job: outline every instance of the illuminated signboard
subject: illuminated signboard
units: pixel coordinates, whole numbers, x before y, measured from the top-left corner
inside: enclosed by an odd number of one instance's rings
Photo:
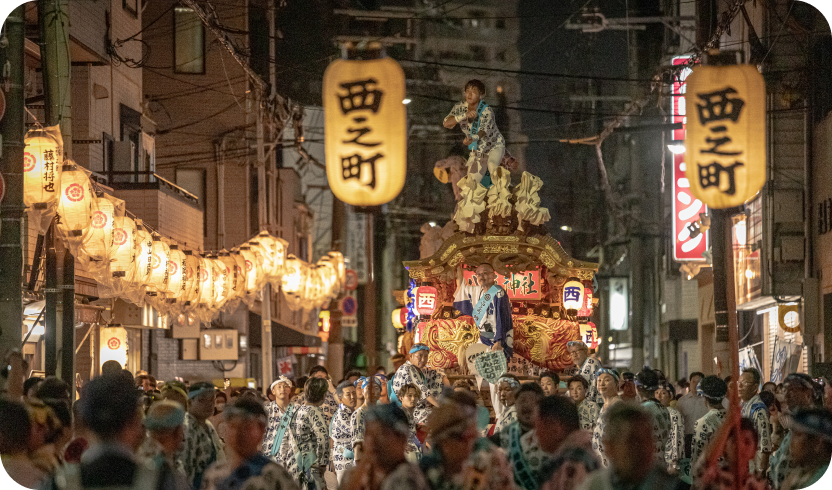
[[[497,278],[496,283],[502,286],[507,293],[510,300],[541,300],[541,294],[540,274],[539,270],[532,270],[518,273],[512,273],[511,277],[497,274]],[[463,276],[466,283],[470,285],[475,283],[474,271],[465,270]]]
[[[674,242],[674,259],[678,261],[705,261],[701,254],[708,249],[708,232],[702,233],[692,237],[687,225],[696,222],[699,218],[699,213],[707,213],[707,208],[702,202],[694,196],[690,189],[690,183],[686,175],[686,152],[673,153],[673,189],[672,208],[673,212],[672,227]],[[673,140],[682,142],[685,138],[686,108],[684,97],[686,90],[686,78],[691,72],[690,68],[686,68],[680,72],[678,79],[672,84],[672,123],[683,123],[683,128],[673,130]],[[688,57],[678,57],[673,59],[674,65],[687,63]]]

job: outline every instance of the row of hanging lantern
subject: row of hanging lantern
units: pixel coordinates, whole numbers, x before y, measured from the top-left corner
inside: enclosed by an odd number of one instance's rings
[[[345,269],[343,255],[333,251],[312,265],[286,253],[287,242],[264,231],[238,247],[212,254],[202,254],[183,249],[175,241],[161,238],[139,220],[127,216],[124,201],[97,190],[87,170],[62,157],[60,134],[56,127],[30,131],[27,135],[24,166],[24,194],[27,211],[42,235],[54,217],[56,233],[82,265],[99,282],[99,297],[120,297],[139,305],[150,304],[162,314],[191,314],[203,322],[210,322],[221,311],[234,311],[242,301],[250,306],[259,298],[259,292],[267,282],[281,288],[291,310],[311,310],[335,298],[344,287]]]

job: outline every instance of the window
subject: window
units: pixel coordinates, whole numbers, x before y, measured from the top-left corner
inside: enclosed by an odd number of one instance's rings
[[[205,70],[205,32],[201,20],[191,8],[177,7],[174,10],[174,72],[181,73],[203,74]]]

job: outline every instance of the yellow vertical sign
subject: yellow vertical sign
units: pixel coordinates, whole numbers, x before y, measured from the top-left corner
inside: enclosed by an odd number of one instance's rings
[[[376,206],[389,202],[397,196],[403,188],[406,174],[406,115],[403,100],[405,96],[405,80],[403,71],[395,60],[388,58],[369,60],[337,60],[330,64],[323,77],[323,103],[325,114],[325,143],[327,178],[332,191],[337,198],[346,203],[357,206]]]
[[[733,66],[695,66],[686,81],[685,103],[687,110],[685,169],[692,193],[710,207],[720,209],[742,205],[757,194],[766,182],[765,82],[755,67],[748,65]]]

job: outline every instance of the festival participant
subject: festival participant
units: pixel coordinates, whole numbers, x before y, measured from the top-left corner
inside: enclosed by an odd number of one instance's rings
[[[659,386],[660,377],[652,369],[644,368],[635,378],[635,382],[641,402],[642,406],[654,419],[652,426],[656,453],[654,460],[656,464],[665,465],[665,452],[671,433],[671,421],[669,412],[664,405],[655,398],[655,393]]]
[[[749,367],[744,369],[739,379],[738,390],[742,405],[742,417],[752,420],[754,424],[759,437],[758,446],[758,452],[753,462],[754,468],[758,476],[763,476],[768,468],[770,456],[772,452],[771,431],[767,406],[761,399],[758,392],[761,380],[761,374],[757,369]]]
[[[330,461],[330,442],[327,424],[321,407],[328,393],[328,381],[324,378],[311,376],[307,381],[304,391],[305,399],[305,405],[295,405],[294,413],[287,412],[284,418],[290,417],[288,428],[289,440],[290,444],[283,443],[281,449],[281,456],[277,459],[282,462],[294,479],[300,483],[301,488],[311,490],[325,488],[324,473]]]
[[[593,432],[592,446],[600,458],[603,465],[606,469],[609,465],[604,452],[605,450],[603,442],[605,436],[606,414],[612,406],[622,401],[618,394],[619,375],[617,371],[613,369],[605,369],[603,368],[596,373],[597,385],[597,391],[603,400],[603,405],[599,413],[599,418],[595,425]]]
[[[356,388],[348,381],[344,381],[336,387],[336,393],[341,402],[338,410],[333,417],[330,427],[330,437],[332,441],[332,458],[334,469],[338,483],[340,483],[346,470],[354,465],[353,459],[351,418],[356,406]]]
[[[818,386],[811,377],[802,373],[792,373],[787,376],[783,382],[782,395],[783,414],[781,416],[782,424],[786,429],[791,429],[794,415],[800,410],[811,408],[815,401],[814,396]],[[785,480],[794,469],[795,465],[791,451],[791,441],[794,436],[794,431],[788,430],[778,450],[771,456],[769,466],[772,485],[775,490],[780,490]]]
[[[474,79],[467,82],[464,88],[465,101],[455,104],[450,113],[443,121],[443,127],[450,129],[459,124],[465,136],[463,143],[471,150],[467,165],[469,175],[473,176],[476,183],[480,183],[488,172],[491,176],[500,165],[505,151],[505,141],[496,125],[496,121],[493,110],[483,100],[486,94],[485,86],[481,81]]]
[[[464,483],[470,481],[477,467],[469,467],[469,459],[473,452],[475,443],[478,438],[474,404],[473,399],[462,393],[454,393],[454,400],[468,398],[465,403],[450,400],[442,404],[433,411],[428,421],[429,443],[431,451],[423,455],[419,464],[432,490],[459,490],[463,488]],[[491,480],[485,477],[480,480],[483,488],[495,488],[487,485]],[[510,470],[506,467],[507,472],[510,479]]]
[[[791,421],[791,458],[794,469],[790,473],[780,487],[785,490],[802,489],[810,486],[817,482],[826,472],[832,458],[832,413],[825,409],[813,407],[801,409],[795,412]]]
[[[579,340],[567,342],[567,350],[574,364],[579,370],[578,374],[584,377],[587,381],[589,386],[589,390],[586,396],[587,398],[600,404],[603,398],[597,393],[597,380],[598,372],[602,367],[599,360],[589,356],[589,347],[583,342]]]
[[[768,391],[772,393],[773,394],[776,392],[777,384],[773,382],[769,381],[769,382],[764,383],[762,387],[762,391]]]
[[[414,412],[415,421],[419,425],[425,424],[432,408],[438,405],[437,398],[442,389],[442,374],[436,370],[426,367],[430,350],[428,346],[417,342],[409,351],[409,360],[400,367],[395,374],[393,380],[394,393],[398,393],[404,385],[412,384],[418,387],[420,392],[420,397]]]
[[[734,490],[734,481],[739,480],[739,488],[743,490],[769,490],[768,482],[763,478],[759,478],[750,472],[749,462],[753,462],[757,448],[758,435],[751,420],[743,418],[740,421],[740,436],[738,440],[735,431],[731,430],[720,458],[715,465],[708,467],[706,458],[700,458],[692,470],[694,482],[693,490]],[[735,475],[732,467],[736,461],[739,473]],[[722,429],[727,430],[728,426]]]
[[[64,401],[52,399],[50,404],[33,397],[26,404],[32,429],[28,456],[34,465],[47,474],[54,472],[61,462],[62,448],[71,439],[71,417],[68,407]]]
[[[671,425],[670,432],[665,451],[664,457],[668,470],[672,474],[676,474],[680,468],[679,464],[680,460],[684,459],[684,420],[679,411],[671,406],[671,402],[673,399],[673,387],[666,383],[658,385],[659,387],[655,392],[655,397],[665,408],[668,412]]]
[[[363,442],[367,457],[359,459],[355,467],[349,469],[344,476],[340,490],[429,490],[428,484],[417,466],[407,462],[405,458],[405,452],[409,431],[407,417],[397,403],[370,406],[366,410],[366,432]]]
[[[184,446],[180,457],[189,481],[193,488],[200,488],[205,470],[215,461],[224,462],[225,458],[224,448],[214,427],[207,419],[213,414],[216,389],[211,382],[197,382],[188,387],[189,407],[184,424],[185,432]]]
[[[516,396],[520,388],[520,382],[516,376],[509,374],[505,374],[499,378],[495,384],[502,409],[497,418],[493,431],[493,435],[498,435],[512,423],[517,420],[516,401]]]
[[[591,473],[601,468],[601,462],[592,447],[592,434],[580,428],[580,416],[577,408],[565,397],[549,396],[541,399],[535,422],[535,433],[541,450],[549,455],[544,462],[540,471],[541,490],[573,490]],[[586,381],[583,377],[576,376],[576,378]]]
[[[772,453],[778,450],[785,435],[785,430],[781,422],[781,404],[772,391],[762,391],[759,395],[761,400],[766,406],[768,413],[768,419],[771,429],[771,437]]]
[[[148,434],[138,451],[139,456],[160,467],[164,466],[166,471],[173,473],[178,487],[187,488],[188,484],[187,477],[181,461],[175,457],[182,448],[184,437],[184,430],[185,410],[180,404],[167,400],[163,400],[151,405],[143,422]]]
[[[370,407],[375,406],[377,398],[381,391],[382,380],[378,377],[368,378],[361,377],[357,382],[360,389],[363,393],[364,403],[352,413],[351,424],[353,433],[352,442],[355,463],[357,466],[364,455],[365,419],[366,414]]]
[[[41,490],[56,490],[66,488],[138,488],[139,481],[146,488],[158,490],[177,490],[175,475],[161,468],[138,463],[134,455],[145,436],[140,403],[140,392],[135,388],[132,377],[126,377],[119,373],[102,375],[90,381],[84,388],[80,411],[88,430],[93,434],[91,447],[86,451],[81,463],[62,466],[41,486]]]
[[[665,473],[662,465],[655,460],[656,454],[652,429],[654,418],[642,408],[628,403],[617,403],[602,416],[606,418],[602,442],[609,465],[606,469],[592,473],[579,486],[579,490],[594,490],[633,489],[669,490],[676,488],[679,481]]]
[[[517,421],[511,424],[500,433],[501,439],[501,447],[507,451],[513,470],[516,483],[521,490],[537,490],[540,470],[545,456],[539,445],[535,431],[535,422],[540,401],[543,397],[543,389],[535,383],[525,383],[519,389],[516,396]]]
[[[327,426],[328,426],[334,414],[338,410],[339,402],[335,396],[336,389],[332,384],[331,378],[329,377],[328,372],[324,366],[317,365],[310,368],[308,378],[317,378],[326,380],[328,388],[323,402],[321,408],[324,415]],[[299,406],[306,404],[306,394],[304,390],[293,402]],[[307,380],[303,380],[303,387],[307,386]]]
[[[0,419],[0,459],[5,470],[13,480],[19,484],[29,488],[37,488],[43,480],[47,478],[48,473],[35,466],[28,455],[32,429],[29,418],[29,414],[24,404],[9,397],[3,396],[0,399],[0,411],[3,415]]]
[[[414,412],[421,395],[419,388],[413,384],[407,384],[402,387],[397,396],[401,403],[401,407],[407,416],[410,430],[408,437],[408,442],[405,454],[407,460],[412,463],[417,463],[421,456],[421,446],[416,435],[417,426],[415,422]]]
[[[599,418],[600,408],[596,402],[587,398],[589,384],[584,376],[576,375],[569,379],[568,384],[568,391],[570,398],[577,408],[580,420],[580,428],[591,433],[594,429]]]
[[[188,398],[184,384],[177,382],[167,382],[161,387],[160,400],[169,400],[177,402],[187,410],[189,405]]]
[[[272,382],[269,390],[273,396],[274,400],[265,405],[265,409],[267,414],[267,425],[261,445],[261,452],[264,456],[269,457],[274,459],[278,453],[274,449],[276,435],[282,418],[289,406],[293,387],[292,381],[286,377],[282,375]],[[283,436],[278,443],[279,445],[289,435],[284,432]]]
[[[695,423],[709,411],[705,398],[698,391],[698,385],[705,376],[700,372],[692,372],[689,377],[690,382],[689,387],[689,391],[678,400],[676,408],[682,416],[685,424],[684,430],[685,444],[685,457],[690,458],[692,453],[692,445]]]
[[[727,393],[727,384],[717,376],[712,375],[702,379],[700,386],[704,397],[709,407],[709,411],[695,423],[694,434],[692,449],[691,465],[695,466],[700,458],[703,454],[705,448],[723,423],[727,415],[727,411],[723,404],[723,400]]]
[[[557,395],[560,382],[560,378],[558,374],[550,371],[546,371],[541,374],[539,380],[541,388],[542,387],[544,395],[545,396]]]
[[[30,398],[36,398],[36,392],[39,386],[44,380],[44,378],[35,376],[27,379],[23,384],[23,400],[26,401]]]
[[[489,346],[492,351],[502,351],[508,361],[512,358],[513,350],[513,327],[510,302],[507,294],[503,287],[496,283],[497,275],[492,266],[486,262],[476,267],[475,282],[469,286],[465,281],[461,281],[454,295],[454,308],[463,314],[472,316],[473,320],[479,331],[479,343]],[[491,399],[495,412],[495,416],[499,417],[502,410],[496,385],[489,384]]]
[[[265,431],[267,418],[263,405],[254,397],[238,397],[223,412],[228,428],[227,444],[229,452],[227,461],[214,463],[206,470],[202,490],[238,490],[255,488],[259,490],[298,490],[298,485],[284,468],[264,456],[260,450],[260,443]]]
[[[87,430],[80,415],[80,401],[76,400],[72,406],[72,438],[64,449],[63,460],[67,463],[79,463],[82,455],[89,447],[89,435]]]

